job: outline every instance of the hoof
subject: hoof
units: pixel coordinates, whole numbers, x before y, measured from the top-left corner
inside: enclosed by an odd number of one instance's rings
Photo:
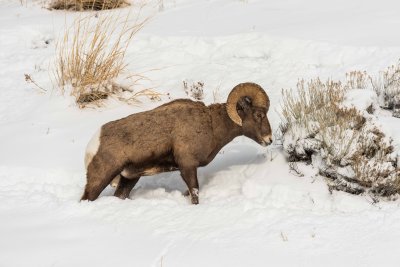
[[[194,205],[198,205],[199,204],[199,200],[198,197],[192,197],[191,199],[191,203]]]
[[[199,204],[199,190],[195,188],[196,189],[192,189],[190,193],[191,203],[195,205]]]

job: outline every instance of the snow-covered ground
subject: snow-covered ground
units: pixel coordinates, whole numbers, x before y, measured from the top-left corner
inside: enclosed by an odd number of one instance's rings
[[[273,129],[278,129],[282,88],[294,88],[299,78],[326,78],[343,79],[346,71],[365,70],[373,74],[396,62],[400,55],[400,36],[396,32],[400,25],[399,1],[317,1],[216,0],[212,1],[182,0],[163,0],[163,10],[159,12],[158,1],[150,2],[143,15],[153,15],[152,19],[131,43],[126,57],[131,73],[143,73],[149,78],[137,88],[154,87],[158,92],[171,94],[162,97],[162,102],[154,102],[144,99],[142,105],[130,106],[111,99],[104,108],[79,110],[69,96],[62,96],[55,90],[49,73],[54,60],[56,39],[63,31],[66,21],[71,22],[76,13],[44,10],[39,3],[28,2],[23,7],[17,0],[0,0],[0,266],[286,266],[398,266],[400,214],[399,201],[374,203],[368,196],[355,196],[340,192],[330,194],[323,178],[316,175],[317,170],[302,164],[297,165],[305,177],[298,177],[291,171],[279,146],[271,146],[266,149],[243,137],[226,146],[209,166],[199,169],[200,191],[200,205],[194,206],[182,194],[186,187],[177,173],[162,174],[141,179],[128,201],[112,197],[113,190],[109,187],[96,202],[78,202],[85,184],[85,173],[83,159],[85,147],[92,134],[105,122],[154,107],[172,99],[187,97],[182,86],[182,80],[203,81],[205,85],[205,102],[223,101],[233,86],[241,82],[250,81],[258,83],[266,89],[271,99],[270,119]],[[381,111],[379,120],[392,135],[396,144],[400,144],[400,121]],[[25,81],[24,74],[28,74],[48,92],[42,93],[36,86]]]

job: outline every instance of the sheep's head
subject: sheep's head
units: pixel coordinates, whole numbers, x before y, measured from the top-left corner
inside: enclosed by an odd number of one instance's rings
[[[272,140],[272,136],[270,124],[267,115],[269,108],[269,99],[266,93],[259,85],[252,83],[243,83],[234,87],[230,94],[229,94],[226,106],[228,114],[232,121],[241,126],[243,130],[243,134],[264,146],[271,144]]]

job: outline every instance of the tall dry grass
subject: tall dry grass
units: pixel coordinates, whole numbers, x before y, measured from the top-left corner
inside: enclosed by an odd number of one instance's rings
[[[78,105],[82,107],[89,103],[95,102],[125,89],[122,87],[116,86],[115,79],[126,70],[127,65],[124,60],[128,47],[134,37],[147,21],[147,19],[139,21],[138,16],[134,19],[131,19],[131,14],[121,16],[121,12],[104,14],[89,15],[76,18],[71,26],[66,29],[62,37],[57,43],[56,48],[55,78],[64,93],[66,86],[72,87],[70,93],[75,97]]]

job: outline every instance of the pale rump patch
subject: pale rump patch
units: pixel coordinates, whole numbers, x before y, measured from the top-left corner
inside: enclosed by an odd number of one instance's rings
[[[101,127],[94,135],[89,142],[86,148],[85,157],[84,162],[85,160],[85,166],[87,170],[88,166],[97,152],[100,145],[100,143]]]

